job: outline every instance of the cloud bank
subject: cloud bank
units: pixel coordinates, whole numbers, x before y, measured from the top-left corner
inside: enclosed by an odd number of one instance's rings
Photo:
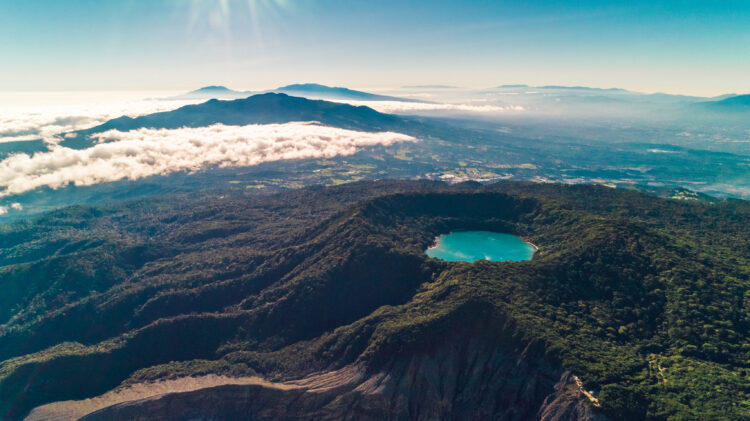
[[[271,161],[307,158],[323,158],[353,154],[363,147],[378,145],[389,145],[396,142],[417,141],[412,136],[391,132],[368,133],[298,122],[282,124],[236,126],[215,125],[207,127],[174,129],[142,129],[125,132],[113,130],[96,135],[101,143],[80,151],[55,145],[50,152],[12,155],[0,162],[0,196],[9,196],[42,187],[58,188],[71,184],[82,186],[125,179],[133,180],[154,175],[164,175],[179,171],[195,171],[210,165],[222,167],[249,166]]]
[[[181,106],[201,102],[200,100],[166,102],[154,99],[142,99],[135,96],[144,94],[105,93],[0,93],[0,143],[41,139],[51,143],[58,142],[60,133],[93,127],[114,118],[126,115],[131,117],[174,109]]]

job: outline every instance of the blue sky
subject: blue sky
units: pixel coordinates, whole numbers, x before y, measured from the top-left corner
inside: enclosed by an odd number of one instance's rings
[[[447,84],[479,88],[511,83],[584,85],[703,95],[750,92],[750,1],[461,1],[423,0],[413,1],[303,0],[0,0],[0,90],[171,90],[190,89],[209,84],[222,84],[240,89],[258,89],[298,82],[315,82],[365,89],[395,88],[404,85]]]

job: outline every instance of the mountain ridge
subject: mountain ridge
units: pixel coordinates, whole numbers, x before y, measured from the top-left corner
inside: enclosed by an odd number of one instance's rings
[[[215,124],[236,125],[284,123],[296,121],[314,121],[325,125],[354,130],[372,131],[395,130],[411,125],[410,121],[404,118],[378,112],[368,107],[291,96],[281,93],[265,93],[239,99],[229,100],[212,99],[199,104],[183,106],[175,110],[155,113],[137,117],[122,116],[89,129],[74,132],[74,136],[66,136],[60,145],[73,148],[84,148],[92,145],[91,135],[111,130],[127,131],[141,128],[172,129],[207,126]]]
[[[293,96],[309,97],[311,99],[338,100],[373,101],[425,102],[412,99],[393,96],[375,94],[343,87],[335,87],[314,83],[299,83],[282,86],[274,89],[256,91],[239,91],[231,89],[221,85],[208,85],[189,92],[166,99],[175,100],[204,99],[234,99],[245,98],[254,95],[270,93],[281,93]]]

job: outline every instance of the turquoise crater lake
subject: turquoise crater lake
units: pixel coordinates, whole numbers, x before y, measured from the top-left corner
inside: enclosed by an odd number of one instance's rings
[[[536,250],[535,246],[514,235],[487,231],[461,231],[439,236],[436,240],[436,244],[425,251],[428,256],[448,261],[466,261],[471,262],[479,260],[500,261],[519,261],[530,260]]]

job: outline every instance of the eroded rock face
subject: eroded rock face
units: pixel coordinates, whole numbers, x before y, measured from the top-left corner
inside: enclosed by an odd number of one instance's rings
[[[193,419],[214,420],[236,419],[299,420],[522,420],[540,419],[547,421],[586,420],[604,420],[585,396],[580,393],[570,374],[544,356],[543,348],[535,343],[515,346],[502,339],[484,336],[458,335],[452,340],[446,340],[434,347],[395,357],[375,371],[356,365],[279,384],[222,385],[181,393],[171,393],[123,403],[99,410],[83,418],[87,420],[175,420]]]
[[[606,421],[608,418],[602,414],[595,411],[593,406],[584,395],[576,382],[572,373],[565,371],[555,386],[555,392],[549,395],[544,401],[538,412],[538,419],[541,421],[558,421],[579,420]]]

